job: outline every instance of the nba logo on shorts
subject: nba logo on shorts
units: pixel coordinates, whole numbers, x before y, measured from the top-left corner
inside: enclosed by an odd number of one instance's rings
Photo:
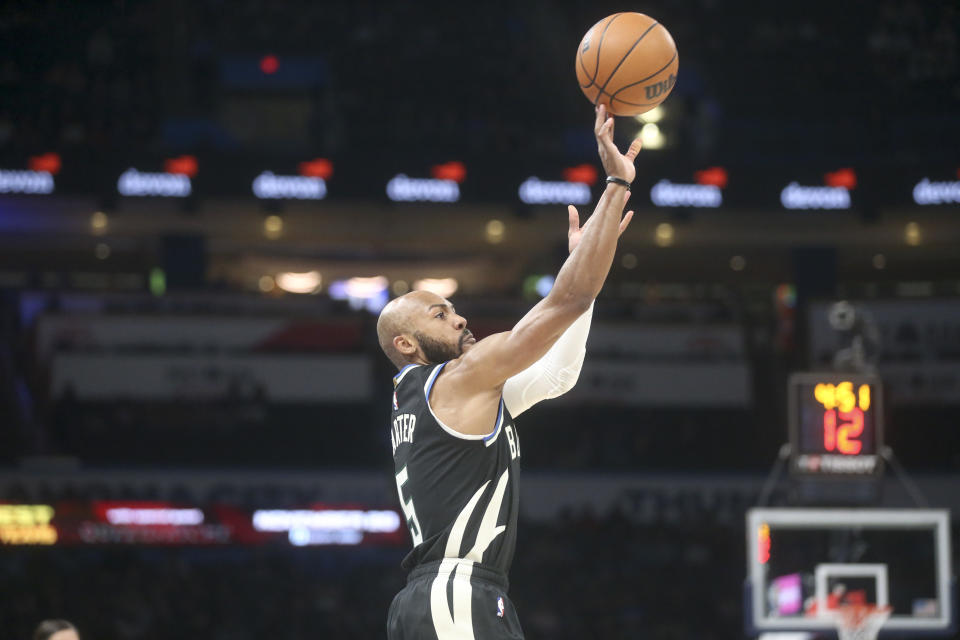
[[[497,602],[497,610],[498,608],[497,616],[503,618],[505,609],[504,601],[502,597],[498,597]]]
[[[394,392],[393,395],[392,407],[395,411],[399,409],[398,404],[398,402],[396,392]]]

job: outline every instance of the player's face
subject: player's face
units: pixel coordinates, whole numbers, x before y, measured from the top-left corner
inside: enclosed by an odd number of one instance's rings
[[[439,297],[434,301],[425,302],[425,309],[418,325],[419,329],[414,334],[423,353],[428,362],[438,364],[459,357],[477,342],[468,328],[466,319],[457,314],[452,304],[448,301]]]

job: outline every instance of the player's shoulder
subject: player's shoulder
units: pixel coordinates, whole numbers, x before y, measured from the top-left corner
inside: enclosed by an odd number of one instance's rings
[[[502,351],[511,332],[505,331],[488,336],[477,342],[468,350],[464,352],[457,358],[449,360],[445,364],[443,372],[446,376],[461,375],[473,378],[495,368],[496,364],[503,355]]]
[[[498,400],[502,392],[504,381],[496,380],[490,381],[488,373],[483,370],[486,365],[481,361],[477,361],[472,353],[468,352],[455,359],[450,360],[430,370],[424,385],[430,398],[429,390],[438,389],[433,394],[433,399],[448,404],[463,407],[476,400],[483,402]]]

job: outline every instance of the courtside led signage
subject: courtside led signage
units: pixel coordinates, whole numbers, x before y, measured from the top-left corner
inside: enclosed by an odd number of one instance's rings
[[[129,506],[106,507],[104,515],[106,520],[110,525],[142,526],[155,526],[159,525],[182,526],[201,525],[204,521],[204,515],[202,510],[198,508],[181,508]]]
[[[665,179],[658,181],[651,189],[651,201],[655,206],[662,207],[716,208],[721,206],[723,201],[722,190],[727,185],[728,175],[725,169],[721,167],[711,167],[694,174],[695,184],[674,183]]]
[[[54,176],[58,173],[61,167],[61,159],[57,153],[46,153],[41,155],[30,157],[27,164],[29,168],[25,170],[13,169],[15,170],[0,169],[0,193],[11,193],[44,195],[53,193],[55,186]]]
[[[58,537],[56,528],[51,523],[55,514],[54,508],[49,505],[34,505],[0,504],[0,544],[7,545],[52,545],[56,543]]]
[[[254,530],[261,532],[286,532],[290,543],[295,546],[326,544],[352,545],[362,543],[365,533],[395,533],[400,529],[401,523],[400,516],[393,510],[330,509],[302,509],[300,510],[258,510],[253,513],[252,521]]]
[[[781,192],[781,202],[784,208],[794,210],[830,210],[849,209],[851,205],[850,191],[856,187],[857,181],[856,175],[853,169],[845,168],[825,174],[824,179],[825,186],[804,186],[795,181],[788,184]]]

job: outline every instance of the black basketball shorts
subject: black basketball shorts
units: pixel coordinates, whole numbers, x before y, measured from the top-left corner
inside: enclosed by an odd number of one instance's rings
[[[387,626],[389,640],[523,640],[523,635],[516,612],[507,595],[507,580],[503,575],[465,560],[447,559],[420,566],[411,571],[406,587],[397,594],[390,607]]]

